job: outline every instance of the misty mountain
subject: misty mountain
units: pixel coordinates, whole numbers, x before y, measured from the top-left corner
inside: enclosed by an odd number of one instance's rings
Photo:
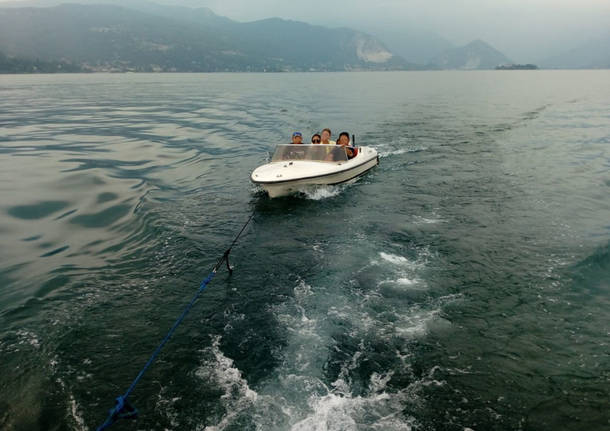
[[[410,66],[407,62],[391,53],[380,41],[364,33],[345,28],[331,29],[319,26],[314,26],[300,22],[272,18],[259,21],[240,24],[233,33],[238,36],[244,49],[257,52],[264,57],[274,58],[278,57],[291,64],[296,64],[305,59],[315,59],[315,68],[325,70],[384,69],[404,69]]]
[[[370,33],[384,42],[389,49],[394,53],[412,62],[423,65],[428,64],[431,59],[456,46],[444,38],[431,32],[419,29],[410,28],[376,27],[371,26],[366,29]]]
[[[142,0],[130,0],[119,3],[130,6],[64,4],[52,7],[0,8],[0,50],[9,56],[72,63],[82,66],[85,70],[136,71],[281,71],[332,70],[376,70],[403,69],[411,67],[406,61],[390,52],[380,41],[367,34],[346,28],[332,29],[294,21],[271,19],[246,23],[241,23],[216,15],[210,9],[160,5]],[[53,0],[40,0],[31,4],[53,5]]]
[[[487,69],[493,69],[497,66],[503,64],[514,63],[502,53],[483,41],[476,40],[462,47],[452,48],[446,50],[434,58],[430,61],[430,66],[445,69],[459,69],[464,70]]]
[[[88,6],[101,5],[109,5],[122,7],[168,18],[172,18],[189,21],[216,27],[226,25],[239,24],[227,18],[217,15],[209,8],[200,6],[194,7],[185,6],[183,1],[173,0],[168,0],[169,3],[163,1],[137,0],[31,0],[20,0],[0,3],[0,8],[23,8],[27,7],[44,8],[48,8],[68,4],[76,4]],[[198,0],[193,0],[193,3],[198,3]]]
[[[592,40],[575,48],[569,50],[563,53],[541,61],[540,64],[545,68],[568,69],[605,69],[610,68],[610,33],[604,37]]]

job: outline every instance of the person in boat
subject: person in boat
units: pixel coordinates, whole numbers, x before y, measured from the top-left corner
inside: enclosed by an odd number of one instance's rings
[[[330,145],[334,145],[337,143],[336,142],[329,139],[332,135],[332,131],[328,128],[324,128],[322,131],[321,136],[321,143],[323,144]]]
[[[336,145],[339,145],[345,148],[347,155],[348,159],[351,159],[357,155],[357,149],[353,147],[350,146],[350,142],[349,133],[345,132],[340,133],[340,134],[338,139]]]
[[[294,132],[292,135],[292,144],[302,144],[302,133],[300,132]]]
[[[300,149],[296,149],[291,146],[286,146],[286,147],[282,156],[282,160],[292,160],[294,159],[299,160],[305,158],[306,152],[306,148]],[[303,144],[302,140],[303,138],[301,132],[294,132],[292,135],[291,145],[299,145]]]
[[[320,144],[321,142],[321,138],[320,134],[316,133],[312,136],[311,141],[311,143],[314,144]]]

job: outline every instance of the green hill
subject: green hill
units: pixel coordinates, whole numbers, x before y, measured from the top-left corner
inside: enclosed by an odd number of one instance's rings
[[[55,73],[78,72],[82,72],[82,69],[78,66],[70,63],[51,61],[45,61],[38,59],[29,59],[9,57],[0,52],[0,73]]]
[[[406,69],[413,66],[387,50],[380,41],[364,33],[349,29],[333,29],[278,19],[271,19],[247,23],[240,23],[216,15],[206,8],[193,9],[159,5],[140,0],[125,3],[139,9],[110,5],[89,5],[67,4],[50,7],[0,8],[0,50],[8,56],[77,65],[86,71],[168,71],[191,72],[243,71],[375,70]]]

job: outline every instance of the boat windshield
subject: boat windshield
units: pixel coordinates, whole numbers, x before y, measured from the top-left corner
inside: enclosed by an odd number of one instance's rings
[[[280,161],[295,160],[317,161],[326,162],[343,162],[348,160],[346,152],[344,148],[340,146],[320,144],[288,144],[284,145],[278,145],[272,158],[272,162]]]

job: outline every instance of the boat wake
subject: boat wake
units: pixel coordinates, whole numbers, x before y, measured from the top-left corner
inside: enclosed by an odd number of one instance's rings
[[[342,193],[345,188],[342,184],[337,186],[323,186],[307,188],[302,190],[301,191],[305,198],[309,200],[315,200],[315,201],[327,199],[335,197]]]
[[[399,155],[407,153],[415,153],[428,150],[428,147],[418,146],[414,147],[409,147],[405,148],[393,149],[382,150],[379,152],[379,156],[383,158],[395,155]]]
[[[411,430],[417,426],[415,419],[406,412],[405,406],[416,406],[422,403],[421,389],[430,384],[444,384],[434,380],[433,373],[418,377],[411,371],[409,342],[425,335],[429,325],[440,320],[440,309],[455,298],[424,299],[414,303],[412,295],[405,299],[400,291],[428,291],[422,276],[429,256],[425,249],[414,259],[390,252],[376,252],[368,262],[348,280],[296,281],[289,298],[271,309],[280,331],[284,332],[286,343],[275,359],[279,366],[252,388],[231,359],[227,358],[220,349],[220,337],[203,354],[202,366],[195,374],[206,384],[220,388],[222,409],[206,427],[198,428],[213,431],[232,429],[237,426],[268,430]],[[365,286],[349,287],[359,285],[358,276],[372,273],[378,275]],[[335,255],[336,250],[325,250],[323,254]],[[382,353],[384,358],[382,363],[378,358]]]
[[[227,426],[233,423],[235,419],[242,415],[254,406],[258,398],[258,394],[249,387],[248,383],[242,376],[240,371],[234,364],[233,360],[225,356],[220,349],[221,336],[217,336],[213,341],[212,346],[202,352],[203,361],[201,366],[195,373],[196,376],[205,382],[206,386],[214,386],[219,388],[223,393],[220,398],[223,411],[221,413],[220,417],[216,418],[218,423],[213,426],[207,426],[202,429],[208,431],[218,431],[226,429]]]

